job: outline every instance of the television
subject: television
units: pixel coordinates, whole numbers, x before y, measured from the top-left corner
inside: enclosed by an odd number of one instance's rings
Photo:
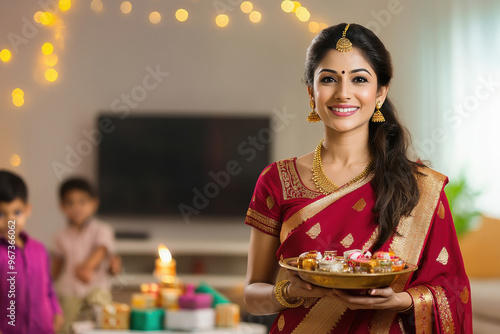
[[[100,205],[99,214],[106,216],[178,216],[190,221],[202,217],[227,216],[245,216],[259,174],[270,162],[270,117],[264,116],[239,117],[233,116],[132,115],[125,117],[110,113],[101,113],[98,118],[98,125],[106,124],[101,143],[98,147],[98,173]]]

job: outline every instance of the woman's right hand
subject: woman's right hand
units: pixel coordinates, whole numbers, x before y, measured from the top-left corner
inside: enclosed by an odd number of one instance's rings
[[[287,275],[290,283],[287,289],[287,293],[289,297],[294,298],[304,297],[307,298],[314,297],[319,298],[327,296],[336,296],[332,289],[325,288],[316,286],[301,279],[298,273],[291,270],[287,270]]]

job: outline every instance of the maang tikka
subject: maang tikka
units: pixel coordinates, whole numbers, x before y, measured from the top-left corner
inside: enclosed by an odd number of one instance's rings
[[[346,37],[346,33],[350,25],[351,24],[347,24],[343,32],[342,37],[338,40],[336,45],[336,49],[341,52],[347,52],[353,50],[352,44],[350,40],[347,38]]]

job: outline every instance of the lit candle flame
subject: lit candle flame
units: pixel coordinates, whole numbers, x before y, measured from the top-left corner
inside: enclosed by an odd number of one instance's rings
[[[172,256],[170,252],[166,246],[162,244],[158,246],[158,251],[160,258],[163,263],[168,263],[172,261]]]

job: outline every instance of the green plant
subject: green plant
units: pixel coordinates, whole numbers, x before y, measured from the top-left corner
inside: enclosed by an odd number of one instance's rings
[[[479,217],[480,213],[476,208],[475,201],[480,193],[479,191],[474,191],[468,183],[464,173],[461,173],[459,177],[455,179],[446,186],[445,190],[454,222],[457,235],[459,237],[472,228],[477,217]]]

